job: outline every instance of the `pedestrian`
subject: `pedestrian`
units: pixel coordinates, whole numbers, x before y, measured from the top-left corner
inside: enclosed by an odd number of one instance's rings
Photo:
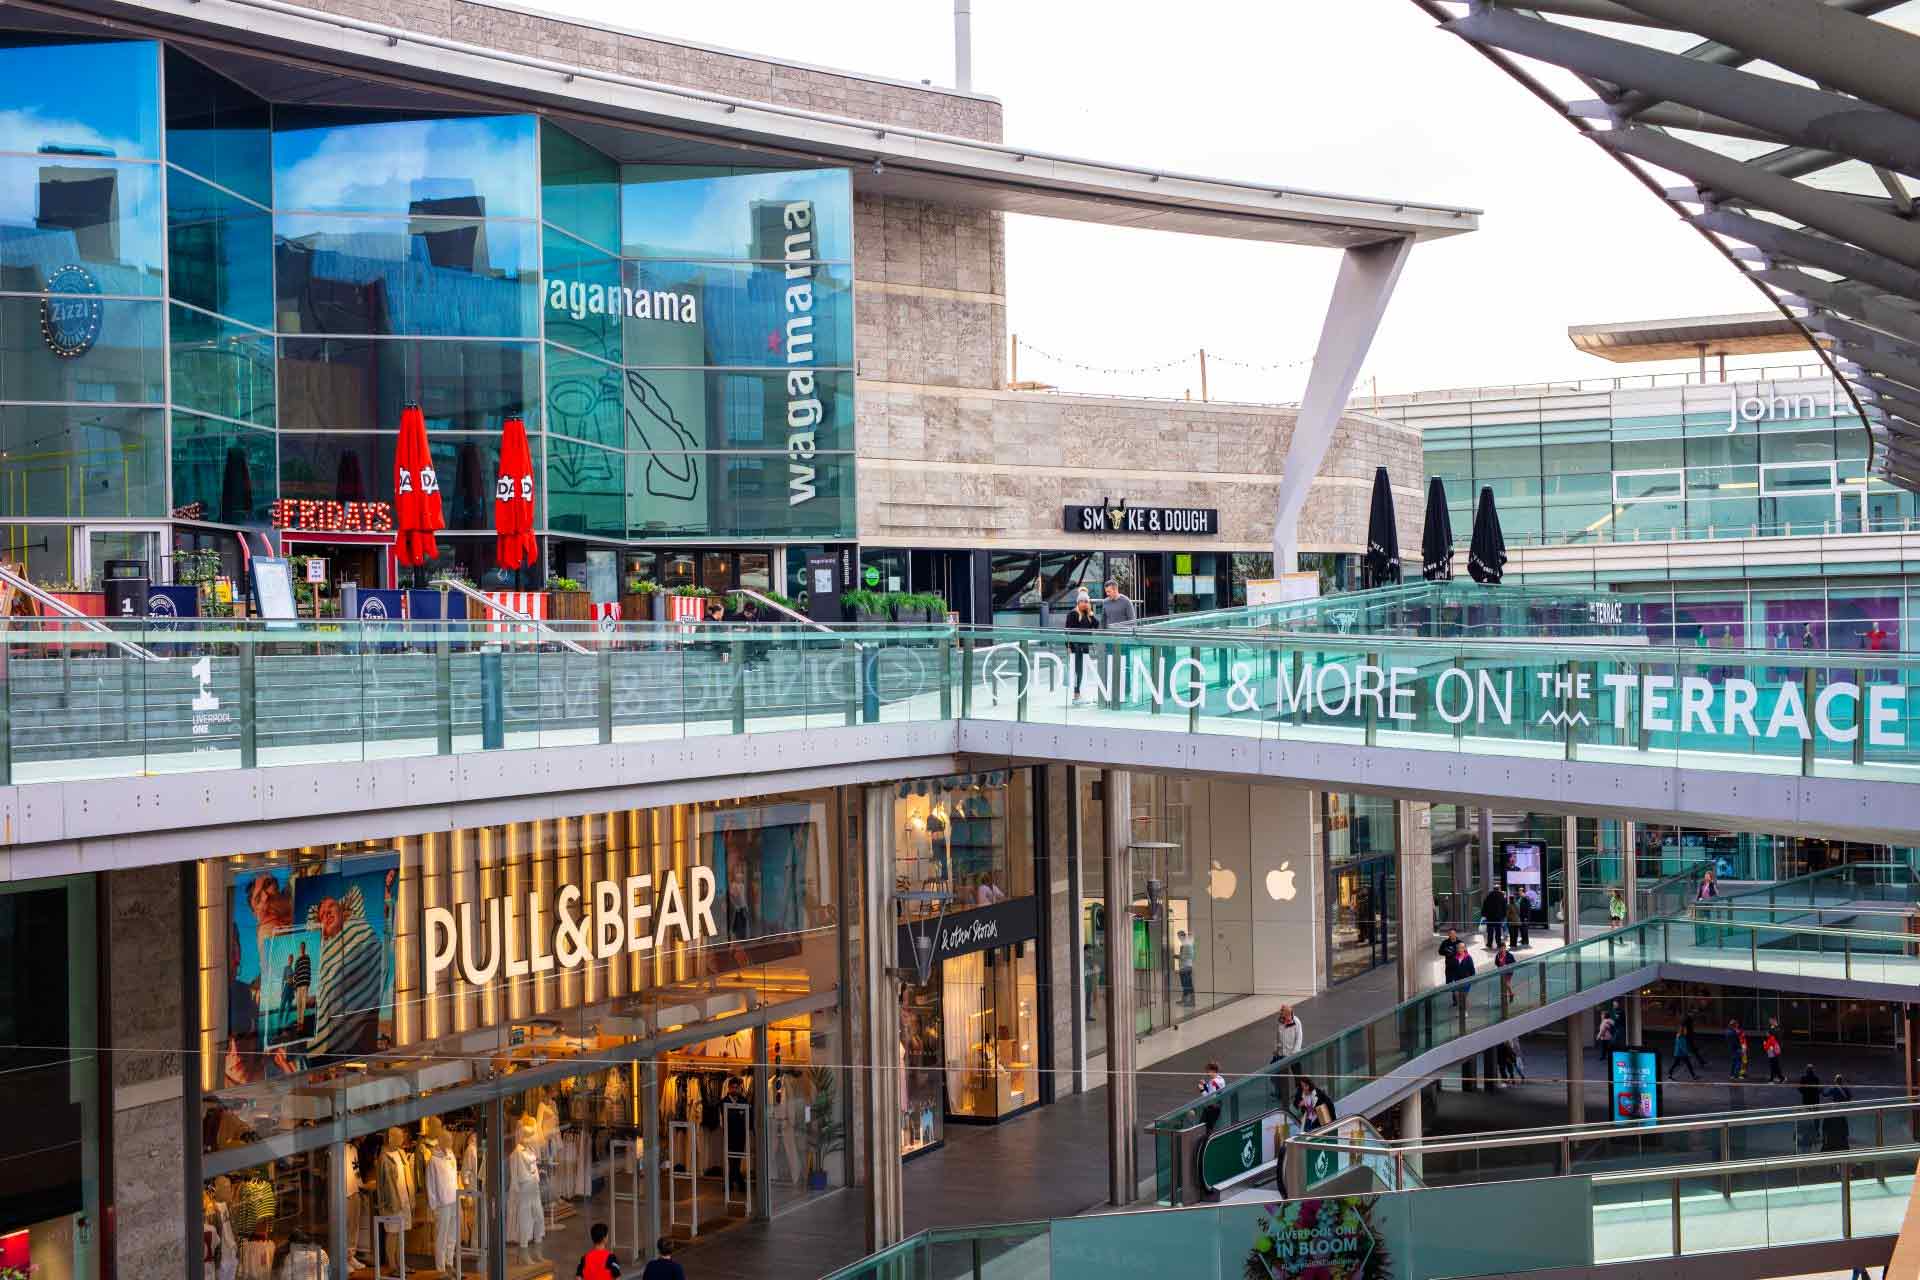
[[[725,1123],[726,1152],[745,1153],[751,1150],[752,1109],[744,1092],[741,1077],[728,1075],[724,1088],[722,1113]],[[728,1154],[726,1158],[727,1174],[731,1186],[745,1195],[750,1189],[747,1175],[748,1157],[744,1154]],[[736,1108],[725,1107],[728,1103],[737,1104]]]
[[[1819,1107],[1822,1090],[1822,1081],[1814,1067],[1808,1063],[1797,1083],[1802,1107],[1811,1110]],[[1820,1132],[1820,1122],[1817,1117],[1798,1122],[1796,1126],[1796,1149],[1804,1153],[1816,1150]]]
[[[1675,1035],[1672,1052],[1672,1057],[1667,1075],[1668,1080],[1673,1080],[1680,1065],[1687,1065],[1691,1080],[1699,1079],[1694,1063],[1694,1058],[1689,1031],[1684,1024]]]
[[[1768,1029],[1763,1039],[1762,1048],[1767,1061],[1770,1083],[1785,1083],[1785,1078],[1780,1064],[1782,1045],[1779,1038],[1777,1020],[1770,1020]]]
[[[1453,999],[1456,1009],[1463,1014],[1467,1009],[1468,985],[1464,980],[1470,978],[1475,972],[1475,966],[1464,941],[1456,943],[1454,955],[1447,963],[1444,974],[1447,984],[1461,984],[1454,990]]]
[[[1609,889],[1608,916],[1610,928],[1617,929],[1625,926],[1627,915],[1627,907],[1621,890],[1616,887]]]
[[[1595,1036],[1603,1070],[1610,1070],[1611,1056],[1616,1039],[1617,1025],[1611,1009],[1602,1012]]]
[[[1085,993],[1086,1021],[1091,1024],[1096,1021],[1096,1005],[1098,994],[1100,974],[1100,967],[1095,956],[1093,944],[1086,942],[1083,946],[1083,978]]]
[[[648,1262],[641,1275],[641,1280],[687,1280],[685,1269],[673,1259],[674,1243],[670,1237],[662,1236],[656,1243],[657,1257]]]
[[[1292,1058],[1301,1053],[1304,1045],[1304,1025],[1297,1016],[1294,1007],[1289,1004],[1282,1004],[1278,1014],[1274,1054],[1276,1059]]]
[[[1527,898],[1528,890],[1523,887],[1509,895],[1509,907],[1508,920],[1510,945],[1522,949],[1530,947],[1530,924],[1531,906]]]
[[[1196,1003],[1194,981],[1195,944],[1187,932],[1181,929],[1177,936],[1176,966],[1182,990],[1181,1005],[1193,1008]]]
[[[1696,901],[1702,903],[1708,902],[1717,897],[1717,876],[1713,867],[1709,866],[1705,870],[1697,890]]]
[[[1119,625],[1132,625],[1137,616],[1134,602],[1122,593],[1116,580],[1110,578],[1104,583],[1101,611],[1102,627],[1112,629]]]
[[[1850,1149],[1850,1136],[1849,1117],[1843,1113],[1830,1112],[1822,1117],[1822,1140],[1821,1151],[1826,1152],[1841,1152]],[[1821,1093],[1821,1100],[1830,1105],[1844,1104],[1853,1100],[1853,1094],[1845,1084],[1843,1075],[1837,1071],[1833,1077],[1832,1084]]]
[[[1074,608],[1063,625],[1070,631],[1092,632],[1100,629],[1100,621],[1093,608],[1088,592],[1083,587],[1077,594]],[[1081,702],[1081,685],[1083,668],[1090,659],[1092,645],[1070,642],[1067,647],[1069,654],[1071,701],[1076,704]]]
[[[619,1280],[621,1269],[613,1252],[606,1244],[610,1229],[606,1223],[595,1223],[590,1230],[590,1247],[576,1265],[576,1280]]]
[[[1503,1006],[1511,1002],[1514,995],[1512,975],[1508,972],[1517,962],[1511,950],[1503,943],[1496,952],[1493,963],[1500,978],[1499,998]]]
[[[1499,886],[1495,885],[1484,898],[1481,910],[1481,917],[1485,928],[1487,949],[1491,952],[1498,947],[1502,939],[1508,912],[1508,897]]]
[[[1748,1050],[1748,1042],[1746,1033],[1736,1017],[1729,1019],[1724,1035],[1729,1055],[1728,1076],[1729,1080],[1742,1080],[1746,1078]]]
[[[1439,956],[1444,962],[1451,960],[1460,942],[1457,929],[1449,927],[1446,931],[1445,936],[1440,943],[1437,950]]]
[[[1681,1029],[1685,1037],[1688,1050],[1693,1064],[1704,1070],[1707,1065],[1700,1051],[1701,1042],[1696,1027],[1695,1016],[1691,1011],[1682,1015]]]
[[[1209,1135],[1218,1124],[1222,1109],[1217,1096],[1225,1091],[1226,1083],[1218,1061],[1206,1062],[1205,1072],[1198,1086],[1198,1094],[1204,1099],[1199,1116]]]
[[[1499,1076],[1504,1083],[1511,1084],[1517,1081],[1517,1055],[1513,1041],[1505,1041],[1496,1047],[1496,1059]]]
[[[1801,1103],[1804,1107],[1813,1107],[1819,1104],[1822,1088],[1822,1081],[1813,1065],[1808,1064],[1797,1082]]]
[[[1302,1077],[1297,1084],[1295,1094],[1295,1110],[1302,1131],[1311,1131],[1333,1122],[1334,1117],[1331,1104],[1324,1095],[1309,1079]]]

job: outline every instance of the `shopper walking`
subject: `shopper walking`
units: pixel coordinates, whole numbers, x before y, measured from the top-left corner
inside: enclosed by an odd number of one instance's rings
[[[1785,1078],[1780,1063],[1783,1046],[1779,1037],[1777,1020],[1770,1020],[1768,1029],[1763,1040],[1762,1049],[1767,1061],[1769,1083],[1785,1083]]]
[[[1509,971],[1517,962],[1508,946],[1502,944],[1496,952],[1493,963],[1500,979],[1499,992],[1499,1003],[1503,1009],[1511,1003],[1514,995],[1512,975]]]
[[[1684,1024],[1675,1034],[1670,1065],[1667,1074],[1669,1082],[1674,1079],[1679,1067],[1684,1064],[1689,1071],[1690,1079],[1698,1080],[1699,1076],[1694,1063],[1695,1056],[1689,1031]]]
[[[1724,1035],[1729,1057],[1728,1076],[1729,1080],[1742,1080],[1746,1079],[1748,1052],[1748,1036],[1736,1017],[1729,1019]]]
[[[1611,1056],[1617,1037],[1617,1024],[1611,1009],[1602,1012],[1595,1035],[1595,1041],[1600,1057],[1603,1072],[1610,1070]]]
[[[1504,1083],[1510,1084],[1515,1083],[1518,1077],[1517,1052],[1513,1041],[1504,1041],[1496,1048],[1496,1059],[1499,1076]]]
[[[1276,1059],[1291,1058],[1301,1053],[1304,1046],[1304,1025],[1297,1016],[1294,1007],[1289,1004],[1282,1004],[1278,1014],[1274,1054]]]
[[[1117,580],[1109,579],[1104,584],[1101,606],[1101,620],[1104,628],[1112,629],[1120,625],[1132,625],[1137,619],[1134,601],[1120,592]]]
[[[1090,632],[1099,630],[1101,623],[1094,611],[1088,592],[1083,588],[1077,594],[1074,608],[1067,618],[1064,625],[1069,631]],[[1090,644],[1069,642],[1067,646],[1069,654],[1071,699],[1076,705],[1082,701],[1080,694],[1083,668],[1090,657],[1092,648]]]
[[[1484,898],[1480,914],[1484,925],[1487,949],[1491,952],[1498,948],[1502,940],[1508,913],[1508,897],[1499,886],[1495,885]]]
[[[1797,1082],[1801,1106],[1811,1111],[1820,1105],[1822,1089],[1822,1080],[1813,1066],[1808,1064]],[[1817,1117],[1798,1122],[1796,1126],[1796,1150],[1803,1152],[1811,1152],[1817,1149],[1820,1131],[1820,1122]]]
[[[1448,927],[1445,936],[1438,945],[1437,952],[1443,962],[1450,961],[1461,942],[1456,928]]]
[[[1526,898],[1526,890],[1518,889],[1509,894],[1508,923],[1509,944],[1516,948],[1530,948],[1530,937],[1529,918],[1531,909]]]
[[[610,1230],[606,1223],[595,1223],[590,1230],[590,1247],[576,1265],[576,1280],[619,1280],[622,1272],[614,1252],[606,1244]]]
[[[1826,1152],[1842,1152],[1850,1149],[1850,1134],[1849,1117],[1843,1113],[1830,1112],[1822,1117],[1822,1138],[1821,1151]],[[1845,1085],[1843,1074],[1836,1072],[1833,1077],[1832,1084],[1821,1093],[1821,1101],[1832,1106],[1853,1101],[1852,1091]]]
[[[1182,929],[1177,936],[1176,966],[1181,986],[1181,1004],[1186,1007],[1194,1007],[1196,1003],[1194,983],[1195,944],[1187,932]]]
[[[1618,929],[1625,926],[1627,915],[1627,906],[1621,890],[1617,887],[1609,889],[1608,916],[1610,928]]]
[[[647,1263],[641,1274],[641,1280],[688,1280],[684,1268],[673,1259],[674,1243],[670,1236],[661,1236],[656,1244],[657,1257]]]
[[[1475,966],[1465,942],[1457,942],[1453,955],[1445,966],[1444,976],[1447,983],[1462,983],[1453,993],[1453,1000],[1456,1008],[1463,1016],[1467,1008],[1468,986],[1463,980],[1471,977],[1475,972]]]

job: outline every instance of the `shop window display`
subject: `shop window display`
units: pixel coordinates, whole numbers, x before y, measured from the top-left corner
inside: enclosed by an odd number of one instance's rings
[[[243,1276],[247,1267],[306,1267],[309,1248],[346,1262],[531,1279],[585,1250],[590,1223],[608,1218],[611,1187],[623,1195],[622,1251],[636,1247],[648,1111],[657,1110],[659,1140],[681,1169],[659,1183],[664,1219],[681,1238],[759,1214],[767,1188],[794,1199],[845,1184],[844,1086],[837,1068],[838,864],[830,793],[588,815],[208,861],[199,866],[206,1244]],[[749,1137],[764,1131],[774,1143],[770,1170]]]
[[[898,889],[913,895],[902,903],[903,918],[952,913],[1033,893],[1032,818],[1030,779],[1024,771],[1000,771],[902,783],[896,788],[895,843]]]
[[[943,985],[948,1114],[969,1119],[995,1119],[1038,1103],[1035,948],[1031,942],[982,951],[946,961]]]

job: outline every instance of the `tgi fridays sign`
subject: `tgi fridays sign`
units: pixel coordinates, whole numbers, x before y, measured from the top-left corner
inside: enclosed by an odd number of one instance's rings
[[[543,913],[543,895],[537,892],[448,907],[427,907],[424,913],[426,954],[425,993],[430,996],[440,991],[446,974],[455,969],[468,984],[481,987],[498,977],[510,979],[551,971],[576,969],[593,962],[691,944],[717,933],[713,910],[717,883],[710,867],[692,867],[684,892],[677,871],[664,871],[657,886],[651,873],[597,882],[584,892],[578,885],[563,886],[554,897],[552,914]]]

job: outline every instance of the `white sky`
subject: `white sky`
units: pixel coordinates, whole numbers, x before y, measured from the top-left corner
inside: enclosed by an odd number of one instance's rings
[[[1007,141],[1097,159],[1361,195],[1422,199],[1483,209],[1480,231],[1415,249],[1356,391],[1380,392],[1643,372],[1671,366],[1620,366],[1575,352],[1565,336],[1566,325],[1766,310],[1764,298],[1649,191],[1497,68],[1403,0],[1191,0],[1176,4],[1112,0],[1099,4],[973,0],[974,87],[1003,101]],[[1009,327],[1022,338],[1020,374],[1079,390],[1178,396],[1199,390],[1194,365],[1134,376],[1078,371],[1041,358],[1041,350],[1105,369],[1154,365],[1206,347],[1213,399],[1287,400],[1299,397],[1338,255],[1325,251],[1026,218],[1008,218]],[[650,32],[899,79],[952,83],[951,0],[709,0],[699,5],[638,5],[620,0],[529,0],[547,9]],[[1237,368],[1227,360],[1296,366],[1267,372]]]

